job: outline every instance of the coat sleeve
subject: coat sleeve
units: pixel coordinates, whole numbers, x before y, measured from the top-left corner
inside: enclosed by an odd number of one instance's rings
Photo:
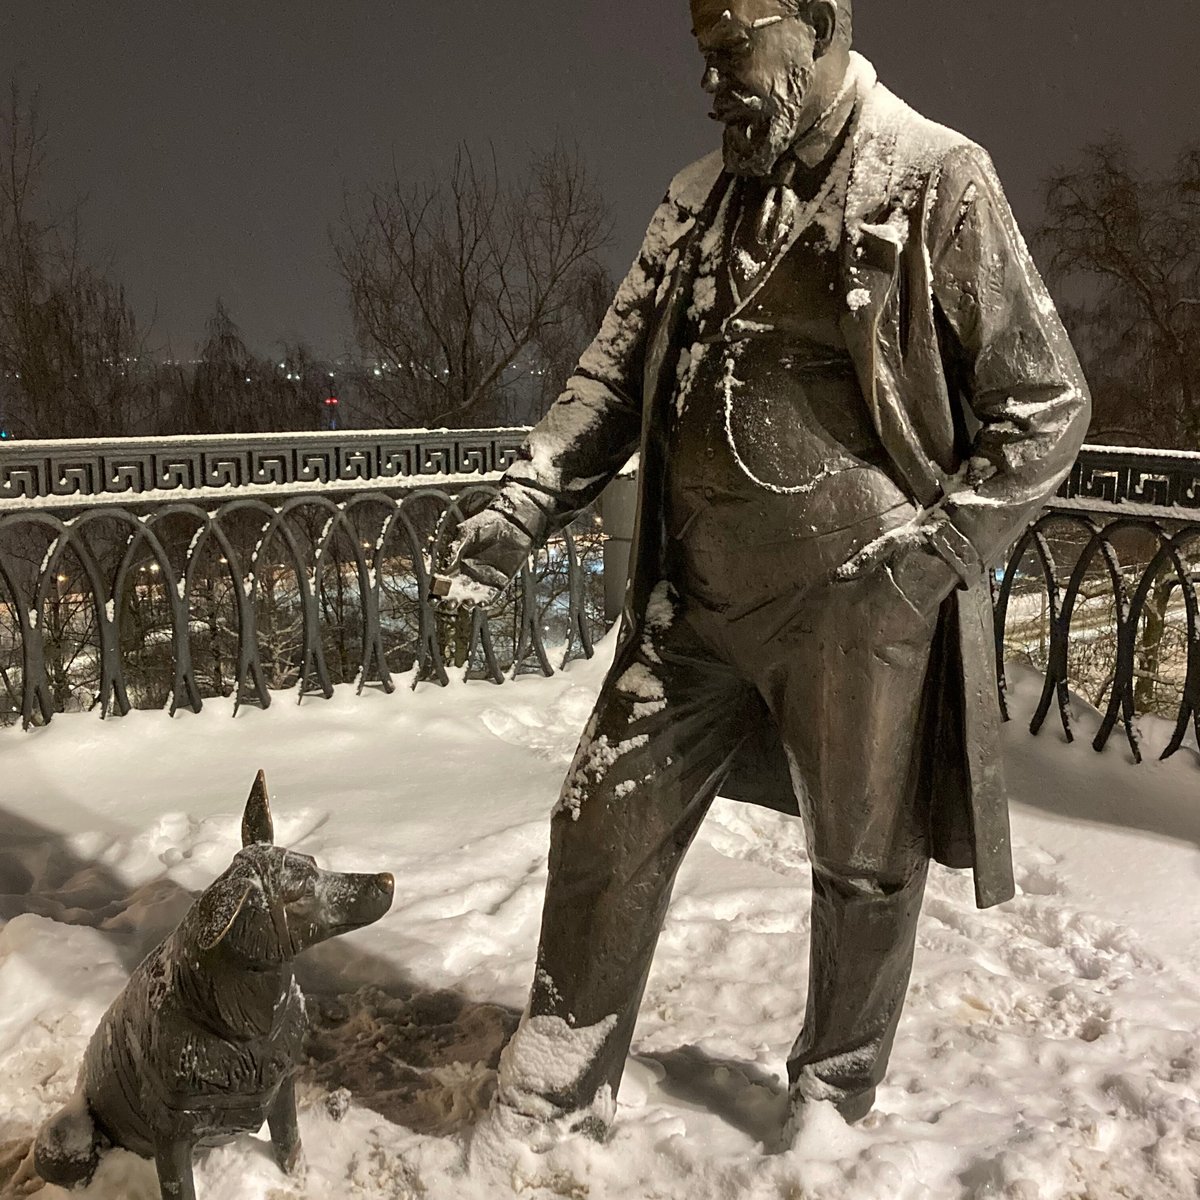
[[[674,186],[654,214],[640,251],[616,294],[594,341],[585,351],[561,395],[531,432],[503,479],[499,495],[490,508],[507,518],[536,548],[596,498],[638,448],[641,433],[644,366],[653,319],[661,292],[674,270],[677,248],[695,219],[692,211],[678,200]]]
[[[952,481],[934,519],[933,546],[968,580],[998,560],[1069,473],[1090,422],[1090,399],[1087,385],[1069,339],[1014,220],[988,154],[974,145],[954,149],[942,164],[927,240],[944,354],[958,383],[972,440],[967,461]]]

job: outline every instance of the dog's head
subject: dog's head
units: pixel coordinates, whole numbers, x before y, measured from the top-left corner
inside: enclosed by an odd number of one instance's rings
[[[347,874],[320,870],[312,857],[273,845],[273,826],[264,774],[260,771],[250,792],[242,822],[243,848],[224,872],[193,906],[191,934],[201,951],[220,951],[250,963],[267,964],[285,962],[309,947],[338,934],[370,924],[388,912],[395,884],[391,874]]]

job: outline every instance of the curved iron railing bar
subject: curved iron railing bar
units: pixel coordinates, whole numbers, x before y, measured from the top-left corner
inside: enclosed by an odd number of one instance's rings
[[[203,708],[203,699],[195,675],[191,644],[191,581],[195,563],[199,557],[197,551],[209,533],[213,514],[191,502],[175,500],[145,518],[145,528],[150,529],[175,516],[186,516],[199,523],[183,553],[182,575],[169,590],[172,605],[173,627],[174,675],[169,713],[172,717],[181,705],[198,714]],[[118,573],[118,577],[131,566],[134,541],[132,537]],[[230,567],[231,585],[236,589],[238,583]]]
[[[60,563],[68,550],[75,556],[88,579],[100,643],[100,677],[99,690],[92,707],[99,707],[102,719],[108,715],[109,698],[114,696],[122,712],[128,711],[129,706],[119,665],[119,646],[116,642],[115,619],[109,616],[102,572],[78,526],[69,521],[64,522],[45,514],[37,514],[44,524],[58,528],[58,535],[48,548],[39,569],[40,575],[34,597],[34,610],[38,615],[38,636],[42,643],[44,668],[44,622],[41,617],[43,607],[48,599],[51,580],[56,580]]]
[[[1130,631],[1128,593],[1121,571],[1121,565],[1112,542],[1113,534],[1127,528],[1144,529],[1145,525],[1136,518],[1119,518],[1102,527],[1093,519],[1080,517],[1075,520],[1093,532],[1079,556],[1069,581],[1063,607],[1065,623],[1069,632],[1077,599],[1085,577],[1098,549],[1102,553],[1113,592],[1117,639],[1116,663],[1105,712],[1092,746],[1099,751],[1107,743],[1118,715],[1124,710],[1124,729],[1135,760],[1140,761],[1139,739],[1132,712],[1123,709],[1120,665],[1122,660],[1121,648],[1125,638],[1135,636],[1136,628]]]
[[[14,583],[3,550],[0,548],[0,609],[5,608],[5,595],[11,598],[7,606],[9,612],[16,614],[15,636],[20,640],[21,651],[20,664],[20,674],[16,682],[19,692],[15,689],[11,678],[6,678],[5,685],[11,696],[13,709],[4,711],[20,712],[25,690],[24,679],[24,622],[21,614],[24,601]]]
[[[1166,541],[1157,529],[1153,531],[1160,540],[1160,548],[1146,569],[1131,601],[1129,619],[1131,627],[1135,630],[1154,582],[1163,566],[1170,563],[1180,584],[1185,603],[1188,632],[1188,661],[1184,695],[1174,734],[1161,758],[1165,758],[1179,749],[1188,721],[1189,711],[1194,714],[1187,686],[1194,671],[1194,645],[1197,635],[1197,599],[1189,573],[1179,552],[1181,544],[1200,534],[1200,526],[1193,526],[1184,529]],[[1125,699],[1129,721],[1134,711],[1134,685],[1135,675],[1134,648],[1131,641],[1125,681],[1126,694]],[[1197,735],[1200,740],[1200,721],[1197,721]],[[1135,760],[1141,762],[1140,752],[1135,752]]]
[[[186,693],[188,707],[197,712],[202,708],[202,700],[194,676],[191,659],[188,608],[186,597],[186,586],[182,587],[167,553],[151,527],[169,514],[164,512],[154,513],[144,519],[120,512],[135,519],[137,527],[127,538],[126,546],[114,576],[112,601],[117,622],[117,635],[120,642],[120,624],[121,602],[127,578],[134,563],[136,550],[145,541],[162,569],[156,546],[168,560],[166,579],[170,581],[166,589],[171,616],[172,638],[172,680],[169,714],[173,716],[179,706],[182,696]],[[183,578],[186,579],[186,552]]]
[[[130,709],[120,650],[120,600],[134,549],[144,541],[158,566],[167,590],[172,618],[172,644],[174,677],[177,683],[179,675],[179,633],[181,627],[186,629],[186,607],[179,594],[178,577],[165,547],[151,528],[155,518],[144,520],[131,512],[115,505],[85,512],[67,522],[80,531],[89,524],[105,520],[115,521],[129,530],[125,551],[114,575],[108,602],[112,607],[113,647],[113,667],[111,676],[116,685],[115,695],[119,715],[125,715]],[[102,716],[107,715],[102,705]]]
[[[236,605],[238,637],[238,660],[235,677],[234,700],[234,716],[240,710],[247,686],[251,686],[261,707],[269,708],[271,700],[259,654],[256,613],[252,600],[255,580],[243,570],[241,558],[221,524],[222,518],[241,509],[254,510],[262,501],[246,498],[228,502],[212,513],[191,505],[185,507],[202,517],[202,527],[195,533],[189,546],[184,585],[188,598],[192,593],[192,582],[205,540],[212,536],[225,558]]]
[[[521,594],[519,620],[519,635],[511,670],[512,677],[538,670],[547,677],[553,673],[539,625],[536,594],[533,573],[528,559],[522,566],[519,574]],[[538,668],[526,668],[526,661],[532,653],[538,658]]]
[[[238,620],[239,664],[235,684],[235,714],[239,703],[247,655],[242,646],[251,639],[256,643],[256,624],[248,631],[243,618],[248,606],[242,602],[243,580],[239,557],[218,519],[223,509],[212,512],[190,502],[180,501],[167,504],[149,517],[147,524],[153,527],[174,516],[188,516],[198,523],[185,551],[182,578],[173,590],[182,606],[182,619],[176,645],[176,677],[170,710],[172,716],[182,702],[181,691],[187,691],[186,707],[195,712],[200,712],[204,703],[195,677],[191,646],[191,603],[194,573],[206,540],[211,536],[224,556],[231,587],[238,598],[236,605]],[[269,707],[270,699],[268,694],[263,707]]]
[[[217,511],[218,519],[242,511],[256,512],[265,517],[250,555],[249,569],[240,582],[243,591],[249,583],[249,590],[246,596],[247,612],[253,613],[253,624],[247,635],[253,639],[252,651],[247,657],[252,659],[254,672],[259,685],[256,690],[261,703],[263,693],[269,694],[262,665],[262,648],[259,633],[256,603],[260,593],[259,576],[264,550],[277,531],[281,531],[290,555],[300,594],[303,630],[298,692],[302,697],[311,662],[318,678],[318,684],[326,698],[332,696],[332,686],[328,678],[320,648],[318,613],[306,611],[307,585],[307,567],[294,532],[286,520],[292,510],[305,502],[303,497],[287,501],[277,510],[260,498],[245,497],[227,503]]]
[[[53,717],[54,709],[44,657],[44,647],[40,632],[36,627],[40,622],[34,618],[24,591],[16,586],[14,574],[5,554],[0,550],[0,568],[16,608],[22,648],[22,690],[21,705],[22,727],[27,730],[34,722],[34,709],[35,703],[45,724]],[[21,514],[15,519],[11,517],[0,517],[0,532],[27,521],[27,514]]]
[[[262,531],[255,547],[253,563],[257,563],[277,531],[281,531],[291,554],[300,595],[303,633],[299,676],[296,687],[298,704],[307,692],[309,677],[315,674],[317,686],[325,698],[333,696],[333,687],[320,635],[320,616],[317,600],[317,579],[319,556],[314,556],[311,565],[302,553],[295,531],[288,520],[295,511],[311,506],[310,497],[297,497],[287,501],[276,510],[269,507],[273,518]],[[257,587],[257,570],[254,571]]]
[[[323,496],[294,497],[280,506],[278,512],[263,500],[255,497],[240,498],[223,505],[216,514],[218,519],[242,511],[256,512],[268,518],[259,533],[251,553],[249,569],[241,584],[246,598],[246,609],[251,619],[246,626],[251,645],[247,656],[248,668],[253,671],[257,696],[262,704],[264,696],[268,697],[263,707],[269,706],[269,694],[262,662],[255,602],[259,591],[258,567],[264,542],[271,536],[276,523],[285,531],[285,540],[292,552],[302,599],[302,614],[304,601],[304,568],[298,547],[285,519],[294,509],[315,505],[320,508],[337,507]],[[322,655],[314,651],[314,661],[319,661],[318,682],[324,696],[329,699],[333,693]],[[302,668],[298,697],[302,699],[308,656],[306,652],[313,644],[308,642],[302,651]],[[313,620],[312,632],[319,643],[319,622]],[[306,641],[310,631],[306,623]]]
[[[414,690],[420,681],[434,679],[442,686],[448,685],[449,679],[445,666],[442,650],[437,638],[436,614],[431,599],[431,573],[422,539],[418,533],[406,508],[408,501],[426,497],[428,493],[423,490],[402,498],[392,521],[402,524],[409,543],[415,584],[418,619],[418,631],[416,653],[417,668],[411,685]],[[390,532],[384,532],[385,545]]]
[[[1181,582],[1181,589],[1184,599],[1187,624],[1187,658],[1179,715],[1171,738],[1160,756],[1160,761],[1170,757],[1181,748],[1190,718],[1196,738],[1198,750],[1200,750],[1200,602],[1197,598],[1195,582],[1189,577],[1186,582]],[[1178,550],[1180,544],[1195,537],[1200,537],[1200,525],[1186,528],[1178,533],[1173,542]]]
[[[1081,518],[1051,513],[1044,515],[1028,528],[1016,544],[1010,556],[1001,586],[995,618],[997,669],[1002,717],[1007,721],[1010,716],[1007,704],[1007,682],[1004,664],[1004,634],[1010,597],[1018,566],[1031,545],[1036,552],[1047,590],[1049,637],[1046,668],[1041,696],[1030,724],[1030,732],[1036,735],[1040,730],[1057,693],[1061,718],[1067,742],[1073,741],[1069,712],[1067,686],[1067,650],[1064,631],[1059,618],[1059,596],[1052,553],[1041,529],[1052,521],[1060,520],[1080,524]]]
[[[594,648],[586,620],[584,586],[584,579],[574,536],[569,529],[564,530],[568,559],[569,602],[567,640],[560,669],[570,661],[573,639],[578,637],[583,657],[590,660],[594,655]]]
[[[999,588],[993,587],[993,631],[999,702],[1002,722],[1011,720],[1007,699],[1008,692],[1005,651],[1005,638],[1008,609],[1017,569],[1031,539],[1032,533],[1027,531],[1016,543],[1005,565]]]
[[[369,613],[373,612],[376,632],[378,628],[378,609],[373,592],[370,575],[357,533],[350,521],[346,502],[337,504],[324,497],[309,497],[308,501],[329,515],[318,541],[314,554],[314,588],[319,572],[319,564],[339,532],[344,533],[354,556],[355,567],[358,578],[360,625],[363,647],[358,671],[360,687],[366,676],[366,663],[371,636]],[[395,688],[384,660],[380,682],[389,693]]]
[[[471,629],[466,667],[464,673],[464,679],[485,679],[496,684],[504,683],[504,675],[495,651],[491,629],[490,615],[482,606],[476,606],[471,611]]]
[[[1117,720],[1121,719],[1134,762],[1142,762],[1140,738],[1134,719],[1135,713],[1133,703],[1139,610],[1135,610],[1123,578],[1117,591],[1116,625],[1117,647],[1113,681],[1104,713],[1092,744],[1098,752],[1107,745]],[[1161,546],[1166,539],[1162,531],[1134,518],[1119,518],[1104,526],[1099,536],[1110,543],[1114,534],[1123,528],[1153,533]]]
[[[291,559],[291,569],[295,577],[300,601],[302,630],[300,659],[296,687],[298,703],[302,700],[310,674],[316,674],[317,686],[326,698],[332,697],[333,689],[328,674],[320,641],[319,618],[312,590],[308,565],[302,553],[294,530],[285,518],[291,514],[281,511],[271,510],[271,518],[261,529],[251,555],[251,573],[256,599],[260,592],[260,580],[266,551],[277,534],[282,537]],[[256,614],[256,634],[259,627]],[[261,660],[262,648],[260,643],[259,654]]]
[[[1049,637],[1046,675],[1039,703],[1030,724],[1030,732],[1036,735],[1040,730],[1048,714],[1051,702],[1056,698],[1063,732],[1068,744],[1074,740],[1069,703],[1068,672],[1069,662],[1069,646],[1061,621],[1060,598],[1056,574],[1056,564],[1048,540],[1040,530],[1035,528],[1033,543],[1042,562],[1043,574],[1047,582],[1047,594]]]
[[[357,690],[360,694],[368,681],[373,663],[379,681],[388,695],[396,689],[387,663],[382,634],[380,593],[385,533],[389,529],[398,506],[390,496],[359,493],[350,497],[345,503],[345,511],[348,521],[353,511],[373,504],[387,510],[374,540],[371,564],[367,569],[366,586],[363,590],[363,646],[359,672]]]
[[[1187,656],[1180,711],[1174,732],[1160,757],[1165,760],[1180,749],[1186,732],[1190,716],[1199,752],[1200,750],[1200,615],[1194,582],[1183,588],[1187,621]],[[1196,536],[1200,531],[1200,526],[1182,532],[1179,538]]]
[[[386,662],[386,649],[382,642],[383,619],[382,615],[384,567],[387,557],[389,544],[401,536],[406,542],[408,559],[412,565],[418,626],[415,653],[417,671],[413,686],[425,670],[429,661],[438,653],[435,627],[426,614],[430,607],[421,600],[429,591],[429,573],[424,562],[424,550],[411,518],[403,509],[403,500],[394,504],[393,510],[386,518],[379,534],[374,562],[375,578],[379,596],[380,652]],[[403,597],[405,589],[401,584],[398,590]],[[405,547],[403,543],[398,549],[403,555]]]

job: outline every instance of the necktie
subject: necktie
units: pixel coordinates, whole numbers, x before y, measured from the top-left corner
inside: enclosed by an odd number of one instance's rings
[[[744,299],[754,287],[783,247],[791,230],[797,201],[796,194],[789,182],[746,180],[743,184],[741,209],[731,241],[729,267],[731,280],[738,300]]]

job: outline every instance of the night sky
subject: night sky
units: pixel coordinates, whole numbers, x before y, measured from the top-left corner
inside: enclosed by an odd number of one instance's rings
[[[719,142],[719,128],[709,121],[685,0],[492,0],[389,0],[112,0],[0,0],[0,79],[37,89],[50,137],[54,200],[84,197],[83,224],[91,247],[125,283],[142,320],[154,317],[152,342],[188,357],[219,295],[257,350],[300,337],[327,354],[345,347],[349,324],[326,233],[341,211],[343,191],[399,170],[417,175],[447,163],[459,138],[494,145],[501,161],[519,161],[560,134],[579,143],[614,211],[615,234],[608,264],[621,275],[672,173]],[[1195,0],[857,0],[857,48],[873,60],[883,81],[925,114],[962,130],[990,149],[1022,224],[1032,228],[1040,216],[1040,180],[1085,144],[1115,131],[1142,145],[1149,164],[1166,162],[1184,140],[1200,138],[1200,4]]]

